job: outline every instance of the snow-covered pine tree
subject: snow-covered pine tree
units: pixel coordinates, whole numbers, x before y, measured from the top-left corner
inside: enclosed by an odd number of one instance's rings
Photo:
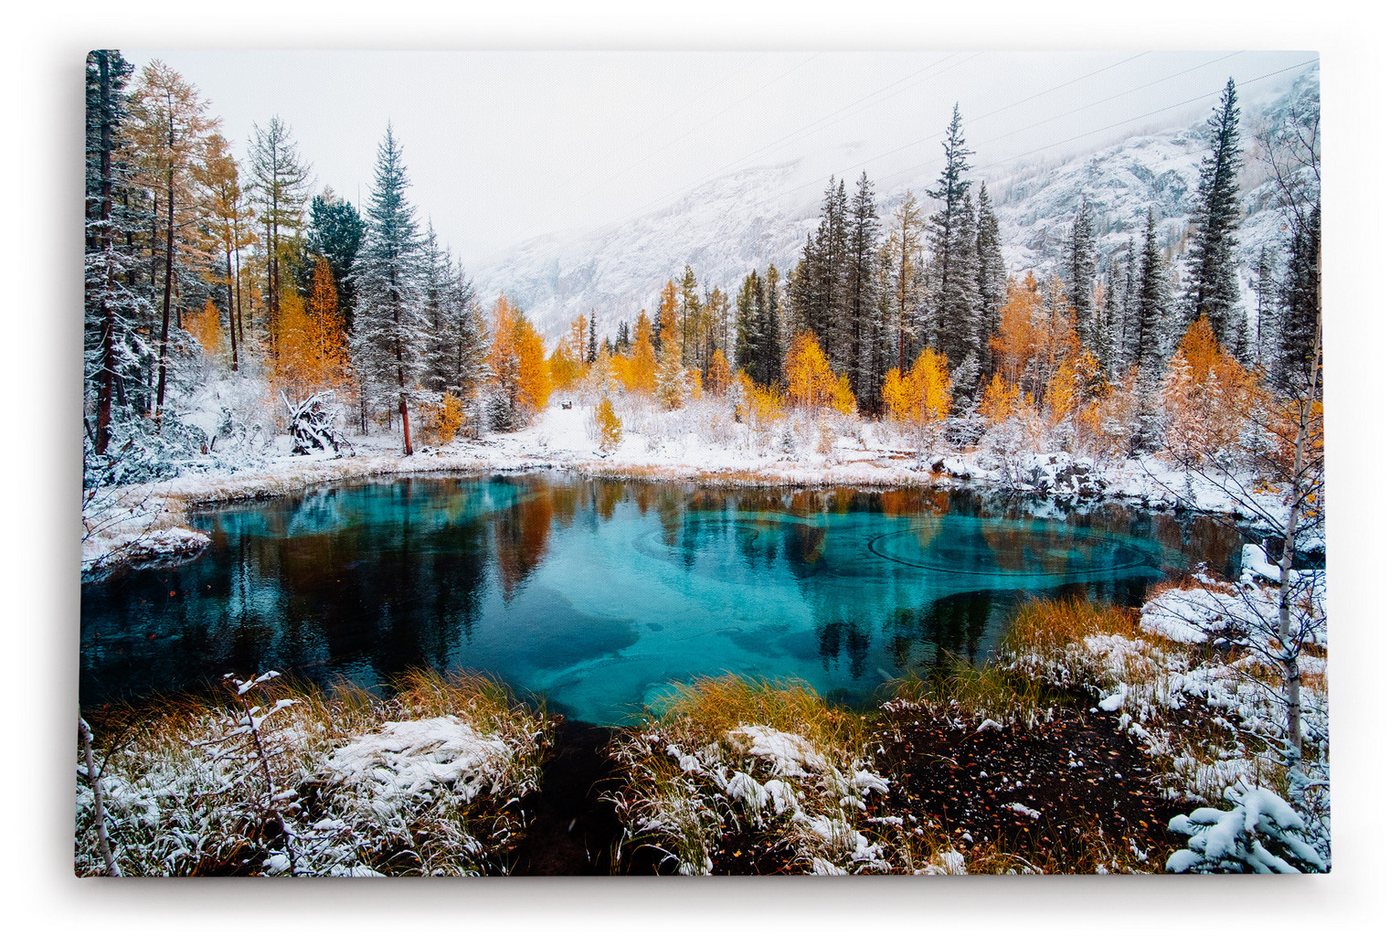
[[[588,326],[587,364],[591,366],[597,361],[598,347],[596,325],[596,310],[590,310]]]
[[[979,332],[975,346],[981,362],[981,379],[989,378],[994,369],[994,361],[989,349],[989,341],[998,324],[1000,308],[1005,304],[1007,291],[1005,262],[1002,254],[998,223],[986,185],[982,183],[978,198],[976,247],[977,263],[976,281],[977,297],[977,313]]]
[[[415,213],[405,194],[409,185],[401,147],[389,126],[379,148],[373,186],[366,211],[366,233],[352,270],[356,299],[356,331],[352,338],[352,359],[363,384],[361,392],[376,403],[397,408],[401,420],[405,454],[412,454],[408,402],[421,374],[424,330],[422,299],[424,276],[422,241]]]
[[[1234,81],[1230,78],[1209,121],[1210,150],[1202,160],[1197,190],[1188,229],[1190,234],[1183,294],[1184,321],[1190,323],[1203,314],[1207,317],[1213,331],[1227,347],[1237,347],[1243,331],[1243,322],[1238,310],[1239,290],[1237,275],[1237,231],[1241,215],[1238,179],[1241,166],[1239,110]]]
[[[680,284],[679,327],[678,336],[681,351],[683,367],[695,367],[699,362],[699,341],[701,321],[701,305],[700,290],[695,272],[688,263],[684,269]]]
[[[1320,271],[1319,267],[1321,232],[1320,209],[1315,206],[1307,216],[1305,225],[1297,226],[1294,231],[1280,297],[1278,346],[1273,383],[1284,394],[1297,398],[1308,382],[1312,369],[1314,338],[1320,311]]]
[[[139,417],[145,406],[136,393],[152,353],[139,328],[152,314],[146,295],[130,286],[139,262],[131,245],[131,236],[139,222],[128,208],[132,173],[129,148],[122,144],[130,114],[126,88],[133,68],[116,50],[96,50],[88,55],[86,71],[86,146],[85,330],[85,399],[91,417],[90,436],[96,456],[105,456],[113,435],[113,423]]]
[[[962,224],[963,204],[971,184],[967,176],[970,169],[969,157],[974,153],[966,145],[959,107],[956,103],[942,146],[945,154],[945,165],[933,187],[925,192],[938,207],[929,225],[931,263],[929,273],[930,295],[926,297],[925,315],[926,343],[937,343],[942,351],[953,361],[961,360],[960,348],[950,348],[944,343],[958,324],[947,320],[952,306],[965,297],[957,296],[957,286],[950,295],[950,280],[958,264],[958,241]]]
[[[880,406],[880,387],[883,371],[872,371],[872,345],[876,338],[876,308],[878,301],[877,263],[879,228],[873,189],[866,173],[862,172],[851,207],[849,253],[846,275],[846,355],[844,361],[837,362],[836,371],[848,373],[861,413],[876,414]]]
[[[1149,385],[1162,376],[1169,350],[1166,346],[1170,312],[1167,262],[1157,245],[1157,227],[1154,209],[1149,207],[1140,261],[1135,304],[1137,333],[1134,341],[1135,359],[1141,370],[1145,385]]]
[[[965,190],[955,220],[954,236],[941,301],[940,317],[945,329],[939,341],[950,361],[956,362],[954,392],[957,403],[966,403],[975,392],[982,369],[978,344],[984,329],[979,314],[980,298],[977,286],[977,220],[970,195]]]
[[[894,245],[896,269],[894,291],[895,366],[902,372],[908,368],[918,350],[922,330],[919,318],[923,304],[923,291],[927,278],[922,247],[922,232],[925,225],[918,199],[912,191],[907,191],[896,213],[892,236]]]
[[[763,303],[763,324],[762,339],[759,349],[760,368],[763,375],[762,384],[775,387],[780,377],[790,323],[785,327],[785,308],[781,292],[782,288],[780,275],[775,265],[770,264],[764,276]],[[788,309],[787,314],[790,320],[791,313]]]
[[[753,270],[742,280],[735,304],[735,339],[734,362],[735,369],[747,373],[751,378],[755,378],[756,352],[761,340],[762,318],[762,283],[757,271]]]
[[[1278,340],[1278,313],[1277,295],[1279,288],[1275,279],[1273,250],[1267,244],[1262,246],[1250,272],[1250,285],[1255,294],[1255,313],[1253,334],[1251,338],[1249,360],[1253,361],[1253,366],[1266,374],[1273,373]]]
[[[1078,317],[1081,340],[1088,344],[1092,317],[1091,309],[1096,261],[1096,251],[1093,239],[1093,226],[1088,201],[1083,199],[1072,223],[1065,259],[1066,276],[1065,280],[1069,304],[1075,311]]]

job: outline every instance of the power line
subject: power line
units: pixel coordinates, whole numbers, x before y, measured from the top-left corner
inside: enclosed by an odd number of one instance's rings
[[[1169,105],[1035,148],[981,167],[986,170],[1025,158],[1030,155],[1128,124],[1134,123],[1171,110],[1216,97],[1219,92],[1210,92]],[[934,135],[894,149],[847,168],[820,178],[810,180],[772,196],[774,200],[791,194],[824,181],[830,176],[841,175],[861,166],[933,139],[939,135]],[[1237,87],[1242,87],[1318,62],[1315,58],[1237,83]],[[897,176],[937,164],[936,160],[922,162],[886,176]]]
[[[1061,113],[1031,124],[1022,124],[1014,130],[1000,136],[981,141],[979,145],[987,145],[1043,125],[1137,92],[1161,83],[1218,63],[1241,54],[1239,50],[1143,84],[1119,93]]]
[[[685,132],[649,152],[641,158],[612,172],[598,181],[607,181],[629,172],[653,158],[659,153],[692,136],[701,128],[711,123],[719,117],[802,68],[824,53],[817,52],[809,56],[791,68],[756,87],[747,94],[731,102],[699,123],[691,125]]]
[[[1145,56],[1149,52],[1142,52],[1133,55],[1070,80],[1063,83],[1036,93],[1000,108],[969,119],[965,122],[969,125],[978,121],[1004,112],[1026,103],[1120,66]]]
[[[743,163],[760,153],[800,135],[805,131],[830,121],[846,111],[895,86],[909,81],[959,54],[953,53],[937,61],[855,100],[834,111],[713,170],[705,179],[654,199],[629,214],[629,218],[639,216],[655,205],[663,203],[723,176],[724,172],[732,167]],[[969,57],[935,73],[931,77],[951,71],[964,65],[983,54],[975,53]],[[887,100],[911,89],[906,88],[883,99]]]

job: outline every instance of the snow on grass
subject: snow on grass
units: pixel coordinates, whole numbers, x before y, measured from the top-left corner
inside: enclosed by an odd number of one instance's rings
[[[548,720],[510,701],[503,688],[483,679],[415,673],[404,678],[394,696],[384,701],[348,687],[328,694],[256,683],[244,695],[252,709],[186,700],[132,712],[107,712],[97,736],[101,783],[113,851],[119,868],[127,875],[174,876],[215,873],[369,876],[381,874],[478,874],[508,870],[509,850],[525,831],[520,799],[538,788],[541,763],[550,739]],[[76,802],[78,874],[102,873],[96,846],[92,787],[80,766]]]
[[[784,855],[784,870],[825,875],[890,871],[891,866],[882,845],[861,831],[872,796],[888,792],[888,781],[869,770],[860,721],[850,714],[826,705],[808,688],[798,685],[768,685],[732,677],[679,688],[666,713],[622,734],[612,752],[624,770],[624,787],[614,798],[628,836],[663,851],[681,874],[707,874],[713,872],[724,830],[743,829]]]

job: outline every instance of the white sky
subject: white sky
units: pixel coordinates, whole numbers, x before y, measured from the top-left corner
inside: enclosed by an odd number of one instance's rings
[[[907,52],[547,52],[155,51],[127,47],[123,52],[137,65],[161,57],[200,89],[236,144],[246,144],[254,124],[278,113],[289,125],[319,189],[327,184],[352,201],[368,193],[377,145],[389,120],[403,144],[415,203],[472,269],[473,263],[535,235],[593,227],[654,210],[714,175],[801,158],[812,168],[810,184],[792,196],[818,198],[828,174],[854,179],[865,169],[876,183],[922,184],[936,173],[942,158],[940,141],[955,101],[962,105],[975,172],[986,173],[1027,154],[1042,159],[1122,136],[1130,130],[1197,119],[1208,112],[1228,76],[1234,75],[1245,100],[1283,86],[1302,70],[1251,80],[1316,58],[1311,52]]]

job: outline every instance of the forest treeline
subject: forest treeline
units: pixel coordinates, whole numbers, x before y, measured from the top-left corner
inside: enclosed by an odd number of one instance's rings
[[[522,310],[501,295],[487,312],[464,267],[411,202],[406,157],[390,126],[380,145],[363,211],[332,191],[310,192],[311,171],[286,123],[274,115],[253,128],[242,161],[197,88],[160,61],[137,70],[116,51],[98,50],[87,58],[85,436],[89,477],[98,481],[135,478],[122,464],[160,464],[182,450],[206,450],[237,427],[194,428],[179,405],[214,379],[261,388],[273,411],[318,397],[361,433],[393,422],[410,454],[419,434],[441,443],[459,434],[521,428],[558,391],[587,390],[606,405],[604,440],[620,437],[611,397],[626,392],[673,410],[706,393],[732,400],[736,420],[761,422],[791,408],[889,419],[961,445],[977,444],[992,427],[1013,423],[1021,443],[1038,436],[1130,454],[1171,442],[1216,447],[1238,443],[1247,422],[1273,401],[1301,398],[1314,370],[1320,305],[1320,213],[1316,107],[1296,109],[1289,125],[1256,142],[1275,166],[1275,199],[1289,221],[1279,243],[1242,257],[1240,173],[1245,142],[1233,80],[1213,112],[1186,239],[1184,274],[1174,277],[1153,210],[1130,245],[1104,257],[1094,236],[1104,223],[1085,200],[1070,222],[1059,272],[1045,278],[1006,269],[993,199],[976,179],[961,114],[955,107],[943,141],[944,167],[921,198],[907,191],[889,218],[880,218],[872,181],[863,173],[849,196],[844,180],[831,179],[814,229],[792,270],[753,269],[731,294],[702,284],[692,267],[664,285],[653,310],[609,310],[576,318],[551,350]],[[1250,308],[1241,299],[1242,273],[1253,287]]]

